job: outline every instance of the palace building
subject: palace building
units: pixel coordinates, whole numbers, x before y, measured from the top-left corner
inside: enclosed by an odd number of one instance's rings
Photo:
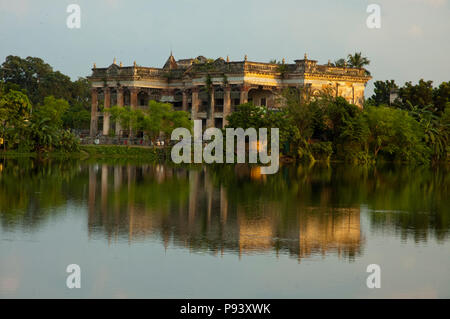
[[[146,108],[150,100],[171,103],[175,110],[183,110],[189,112],[191,119],[201,119],[205,127],[225,127],[226,117],[233,111],[235,106],[248,102],[271,108],[281,107],[280,98],[283,89],[293,87],[306,89],[313,97],[325,90],[336,96],[342,96],[349,102],[362,107],[364,100],[364,92],[366,84],[371,78],[365,69],[342,67],[336,67],[331,64],[319,65],[317,61],[308,59],[306,54],[302,60],[295,60],[293,64],[281,63],[266,63],[249,61],[246,55],[243,61],[232,61],[221,58],[211,60],[201,56],[196,58],[176,60],[172,54],[162,68],[146,67],[138,66],[135,61],[133,66],[118,65],[115,60],[108,68],[98,68],[94,65],[90,79],[92,86],[92,108],[90,133],[92,137],[99,134],[108,135],[112,132],[119,136],[123,133],[118,123],[112,127],[109,113],[100,111],[115,105],[122,106],[126,105],[135,108]]]

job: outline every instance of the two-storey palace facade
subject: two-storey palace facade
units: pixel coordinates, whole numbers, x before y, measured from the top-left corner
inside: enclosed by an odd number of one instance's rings
[[[192,119],[201,119],[204,123],[204,127],[225,127],[226,118],[237,105],[249,102],[271,108],[281,107],[280,98],[283,89],[290,87],[305,88],[314,96],[326,89],[336,96],[342,96],[349,102],[362,107],[364,100],[364,92],[366,84],[371,78],[363,68],[335,67],[330,63],[318,66],[317,61],[308,59],[306,55],[300,60],[295,60],[293,64],[281,63],[266,63],[249,61],[246,55],[243,61],[232,61],[221,58],[209,60],[201,56],[194,59],[175,60],[172,53],[164,66],[160,68],[138,66],[135,61],[133,66],[124,66],[115,62],[106,68],[98,68],[94,65],[90,79],[92,87],[92,102],[90,136],[117,134],[122,134],[120,125],[116,124],[112,127],[109,113],[100,111],[115,105],[136,108],[146,108],[150,100],[171,103],[175,109],[189,112]]]

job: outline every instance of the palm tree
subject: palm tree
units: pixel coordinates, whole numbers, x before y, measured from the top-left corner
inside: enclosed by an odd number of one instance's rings
[[[365,66],[370,64],[370,60],[366,57],[363,57],[361,52],[355,52],[354,55],[349,54],[348,57],[347,62],[350,67],[357,68],[362,68]]]

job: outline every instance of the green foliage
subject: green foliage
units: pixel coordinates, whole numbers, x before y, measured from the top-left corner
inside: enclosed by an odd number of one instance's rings
[[[446,82],[442,82],[439,86],[439,87],[433,89],[433,102],[436,114],[441,114],[449,107],[450,103],[450,81]]]
[[[405,106],[409,103],[409,104],[416,105],[422,108],[426,107],[433,104],[433,92],[432,81],[424,81],[422,78],[417,85],[414,85],[410,82],[406,82],[404,86],[399,90],[400,98],[402,101],[402,105]]]
[[[16,125],[20,122],[29,118],[32,109],[30,100],[28,98],[24,93],[17,91],[12,90],[0,97],[0,118],[4,123],[4,125]]]
[[[314,136],[318,139],[332,142],[333,147],[333,151],[337,158],[341,158],[348,161],[359,162],[364,158],[363,162],[368,162],[363,154],[367,153],[367,149],[366,140],[369,133],[368,128],[364,120],[363,113],[358,107],[349,103],[342,97],[336,98],[323,98],[315,101],[314,103],[319,105],[320,115],[319,119],[323,122],[316,126],[316,130]]]
[[[210,94],[212,90],[213,83],[212,82],[211,75],[209,74],[206,75],[205,84],[205,89],[208,94]]]
[[[449,131],[448,114],[444,117],[439,117],[431,112],[418,107],[410,107],[411,110],[403,110],[385,106],[368,106],[363,110],[349,103],[343,98],[324,95],[312,101],[302,92],[292,89],[284,93],[286,104],[287,116],[291,128],[290,141],[296,151],[296,157],[301,160],[307,161],[336,159],[365,164],[373,163],[378,160],[424,163],[434,162],[446,160],[448,152]]]
[[[91,113],[84,107],[80,104],[76,104],[70,106],[64,114],[63,113],[62,119],[64,127],[68,128],[88,130],[90,126]]]
[[[111,120],[116,123],[119,123],[124,130],[129,130],[131,126],[132,115],[133,113],[130,107],[128,106],[121,107],[117,106],[113,106],[108,110],[104,110],[104,112],[109,112],[111,115]]]
[[[229,128],[241,128],[245,129],[250,128],[255,128],[258,133],[259,128],[268,128],[268,139],[270,139],[270,128],[279,128],[280,144],[282,144],[289,141],[293,129],[290,124],[286,110],[270,110],[266,107],[262,106],[256,106],[251,103],[246,103],[236,107],[235,111],[227,117],[228,123],[226,127]]]
[[[334,61],[331,65],[338,67],[344,67],[357,68],[361,69],[370,64],[370,60],[366,57],[362,56],[362,52],[356,52],[353,54],[348,54],[347,59],[341,58],[337,60]],[[367,70],[365,70],[366,75],[370,75],[370,72]]]
[[[172,114],[176,112],[173,110],[172,105],[167,103],[162,103],[154,101],[150,101],[148,110],[147,114],[143,115],[142,120],[142,129],[147,133],[151,140],[154,140],[159,137],[161,131],[168,134],[175,128],[171,122]]]
[[[361,52],[355,52],[353,55],[349,54],[347,58],[347,62],[350,67],[357,68],[362,68],[365,66],[370,64],[370,60],[366,57],[363,57]]]
[[[222,81],[224,86],[227,86],[229,83],[227,75],[224,73],[222,77],[223,80]]]
[[[65,152],[70,152],[77,151],[79,142],[71,132],[63,130],[63,123],[62,116],[69,107],[68,102],[62,99],[57,99],[51,96],[45,98],[43,104],[40,104],[33,108],[28,98],[24,93],[17,91],[10,91],[0,97],[0,120],[3,124],[1,134],[5,139],[5,143],[9,150],[17,150],[20,152],[45,152],[55,150]]]
[[[71,96],[68,101],[70,106],[65,113],[63,117],[63,124],[65,128],[82,129],[88,130],[90,126],[90,116],[91,100],[90,85],[89,81],[85,78],[80,78],[72,83],[70,91],[71,92]]]
[[[309,97],[299,90],[292,89],[285,92],[286,105],[291,127],[291,142],[296,150],[297,156],[300,160],[307,161],[323,160],[326,161],[330,159],[332,155],[336,158],[346,159],[354,161],[357,153],[364,152],[365,148],[364,142],[367,135],[367,127],[362,118],[362,112],[357,106],[349,104],[346,100],[340,97],[336,98],[326,94],[311,101]]]
[[[64,127],[68,128],[85,129],[89,127],[90,92],[90,85],[88,80],[84,78],[80,78],[72,82],[70,78],[58,71],[54,71],[52,67],[39,58],[29,57],[23,59],[17,56],[9,55],[0,67],[0,82],[4,83],[3,88],[5,94],[10,91],[21,91],[28,96],[33,105],[43,104],[46,97],[53,96],[58,99],[65,99],[70,105],[66,113],[63,118]]]
[[[333,65],[337,67],[342,67],[346,66],[346,60],[342,58],[339,59],[334,61]]]
[[[136,157],[141,158],[145,158],[146,160],[155,161],[164,156],[164,150],[160,150],[155,148],[141,147],[124,146],[114,145],[81,145],[81,150],[85,152],[90,156],[94,158],[124,158],[122,157],[131,158]]]
[[[150,140],[154,141],[159,138],[162,132],[166,139],[170,139],[171,132],[176,128],[186,128],[191,129],[192,123],[189,119],[189,114],[184,111],[174,111],[172,105],[168,103],[163,103],[151,100],[147,109],[132,109],[129,107],[122,107],[114,106],[106,111],[111,113],[111,119],[116,122],[120,123],[123,129],[127,130],[131,129],[135,131],[143,131]]]
[[[413,107],[417,107],[421,109],[426,109],[439,116],[443,113],[450,100],[450,82],[443,82],[437,87],[433,88],[433,82],[420,79],[417,84],[412,84],[412,82],[406,82],[404,86],[399,88],[395,83],[394,80],[386,81],[377,81],[373,84],[375,85],[374,93],[368,101],[368,105],[376,105],[391,104],[389,97],[392,90],[397,90],[399,95],[397,100],[393,103],[393,107],[395,107],[407,110],[412,110]]]
[[[271,60],[268,62],[272,64],[277,64],[277,70],[280,74],[282,78],[283,78],[288,70],[288,65],[284,63],[284,59],[283,61],[278,61],[275,59]]]
[[[0,132],[1,136],[5,141],[5,145],[8,149],[17,146],[23,138],[22,132],[29,123],[32,108],[31,103],[26,95],[21,92],[12,90],[4,95],[0,96],[0,114],[1,130]],[[28,152],[30,147],[28,146],[23,149]]]
[[[432,162],[445,161],[448,155],[449,149],[449,142],[450,136],[448,130],[449,123],[446,118],[446,111],[449,106],[450,88],[449,82],[442,82],[439,87],[433,88],[432,81],[424,81],[422,78],[415,86],[410,82],[405,83],[405,85],[399,89],[399,98],[393,103],[392,107],[404,110],[419,124],[418,132],[420,132],[420,147],[427,151],[421,156],[420,161],[424,161],[423,157],[428,157]],[[374,83],[376,87],[375,94],[368,100],[368,105],[382,105],[387,99],[391,87],[398,88],[393,81],[388,81],[384,82],[378,81]]]
[[[15,56],[6,56],[5,62],[2,65],[0,71],[0,78],[6,83],[15,83],[25,90],[30,96],[33,103],[39,102],[40,93],[41,89],[40,88],[43,81],[47,76],[53,72],[52,68],[41,59],[33,57],[28,57],[25,59]]]
[[[267,111],[267,108],[259,106],[256,106],[251,103],[246,103],[236,106],[235,112],[234,112],[227,117],[228,123],[227,127],[234,128],[241,128],[246,129],[252,127],[258,129],[261,127],[265,127],[265,122],[264,117]]]
[[[311,145],[311,153],[314,159],[328,162],[333,152],[332,143],[328,141],[329,142],[318,142]]]
[[[370,103],[373,105],[384,105],[382,104],[389,105],[390,103],[390,96],[392,91],[396,89],[398,89],[398,87],[394,80],[387,80],[385,81],[375,81],[374,84],[375,88],[374,89],[374,94],[370,99]]]
[[[201,55],[193,60],[193,63],[196,69],[197,70],[201,72],[209,72],[215,70],[214,59],[202,57]]]
[[[449,132],[450,122],[448,122],[447,115],[450,109],[450,107],[447,108],[442,117],[439,117],[432,112],[429,108],[424,108],[422,109],[417,106],[411,106],[410,114],[418,121],[424,133],[423,142],[430,148],[432,155],[432,159],[435,161],[445,160],[447,155],[447,148],[449,144]]]
[[[370,134],[367,141],[369,150],[373,155],[375,159],[382,153],[386,159],[424,163],[429,162],[429,149],[422,141],[424,133],[417,121],[405,111],[384,106],[374,107],[369,106],[364,113],[366,118]]]
[[[76,153],[80,151],[80,143],[78,138],[71,132],[67,130],[63,130],[61,133],[59,141],[59,148],[62,152],[67,153]]]
[[[57,129],[62,128],[63,124],[62,118],[65,112],[69,109],[69,105],[67,101],[63,99],[57,99],[53,96],[49,96],[44,98],[44,102],[42,105],[38,105],[33,111],[33,117],[40,119],[47,118],[52,122],[52,126]]]

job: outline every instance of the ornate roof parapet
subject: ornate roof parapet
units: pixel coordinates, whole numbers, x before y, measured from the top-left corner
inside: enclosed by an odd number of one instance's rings
[[[149,78],[158,77],[162,76],[165,72],[161,69],[156,68],[144,67],[137,67],[136,70],[136,75],[143,78]]]
[[[364,68],[338,67],[333,66],[329,60],[327,64],[322,65],[318,65],[316,60],[310,60],[306,54],[304,59],[296,60],[294,64],[287,64],[284,58],[280,64],[247,61],[248,58],[243,61],[230,61],[228,55],[226,60],[219,58],[215,60],[210,59],[200,56],[194,59],[185,59],[176,61],[172,54],[165,64],[163,68],[155,68],[138,66],[134,60],[133,66],[125,67],[120,62],[120,66],[114,63],[106,68],[97,68],[95,64],[90,78],[96,80],[103,80],[106,78],[112,80],[127,80],[168,78],[181,80],[188,78],[202,77],[206,74],[210,74],[214,76],[219,76],[225,74],[235,74],[241,76],[245,74],[257,74],[263,76],[278,77],[285,78],[306,76],[316,78],[351,81],[366,82],[371,79]]]
[[[186,70],[186,74],[205,73],[242,73],[244,69],[244,62],[231,62],[227,62],[221,57],[214,60],[210,59],[206,59],[205,57],[200,56],[195,59],[193,64]]]
[[[330,63],[326,65],[318,65],[316,69],[316,73],[324,73],[338,76],[339,75],[343,76],[360,77],[367,77],[366,73],[366,69],[362,68],[338,67],[334,66]]]
[[[317,61],[315,60],[309,60],[306,53],[305,52],[304,59],[300,60],[296,60],[293,62],[295,62],[297,66],[297,70],[301,72],[305,72],[307,73],[314,72],[316,69],[317,65]]]
[[[120,67],[113,64],[107,68],[97,68],[93,69],[93,73],[89,78],[92,80],[102,80],[106,78],[113,80],[124,80],[131,79],[136,77],[141,78],[157,78],[161,77],[164,73],[162,69],[144,67],[136,66]]]
[[[186,69],[190,67],[194,62],[194,59],[192,58],[188,58],[190,59],[181,59],[176,61],[177,65],[178,65],[178,69]]]
[[[253,62],[247,62],[245,65],[245,71],[248,72],[255,73],[259,73],[274,74],[278,72],[279,68],[280,67],[276,64],[267,63]]]

